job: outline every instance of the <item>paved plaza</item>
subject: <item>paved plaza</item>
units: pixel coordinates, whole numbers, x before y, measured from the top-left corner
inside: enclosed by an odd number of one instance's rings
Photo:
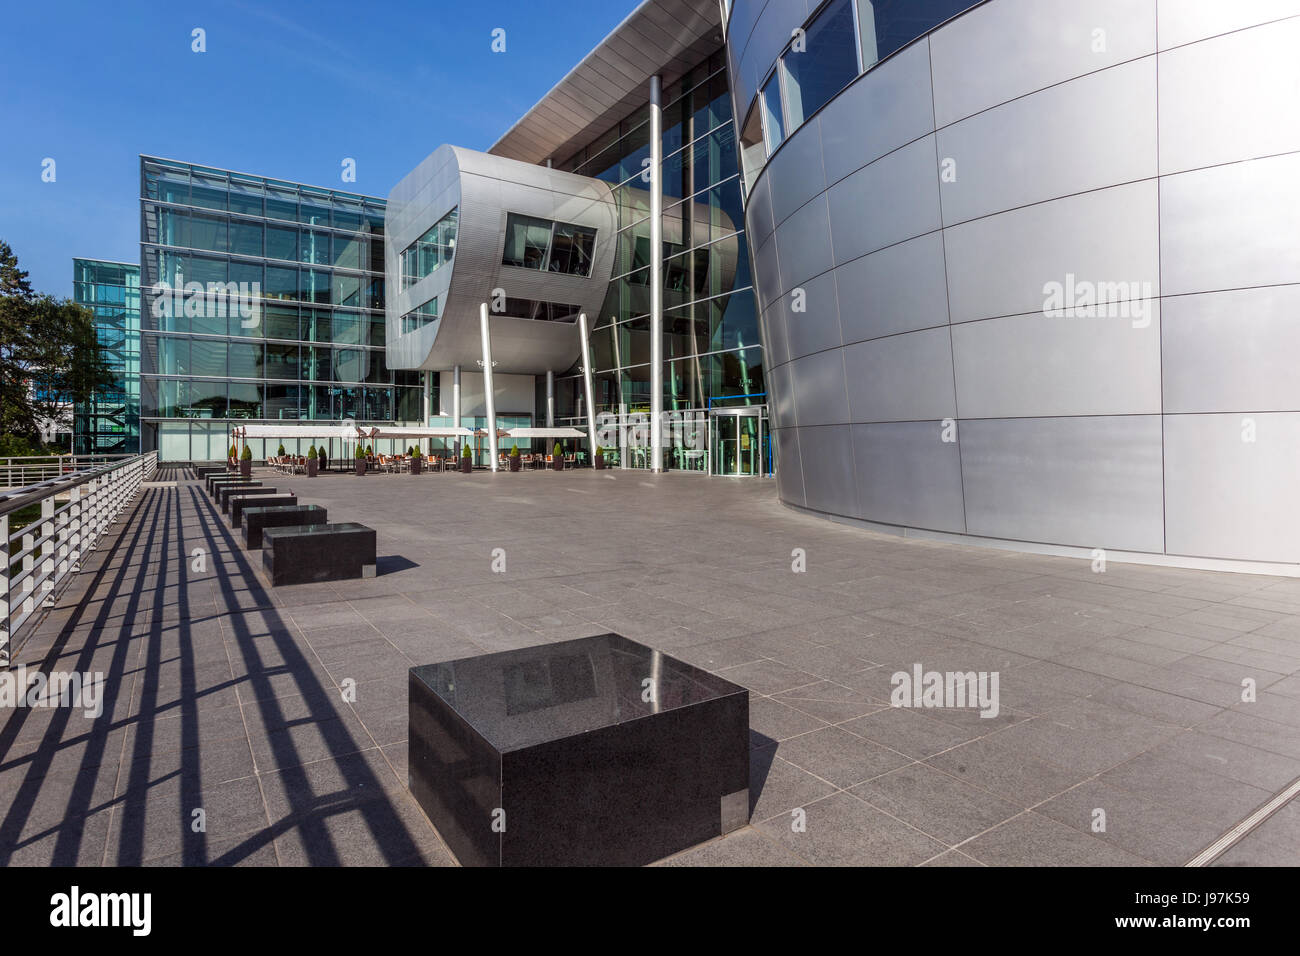
[[[106,675],[103,715],[22,706],[0,715],[0,864],[454,865],[454,860],[406,789],[407,669],[414,665],[614,631],[725,676],[751,690],[751,825],[665,861],[672,865],[1183,865],[1300,776],[1300,580],[1113,564],[1095,574],[1089,562],[879,535],[794,512],[780,505],[771,482],[623,471],[285,477],[259,468],[257,478],[379,532],[378,575],[372,579],[271,590],[192,472],[165,468],[102,542],[76,581],[14,660],[15,666]],[[969,707],[890,707],[891,675],[922,670],[998,674],[997,716]],[[1218,865],[1300,865],[1300,804],[1289,803],[1216,861]],[[1256,700],[1242,702],[1244,680],[1254,681]]]

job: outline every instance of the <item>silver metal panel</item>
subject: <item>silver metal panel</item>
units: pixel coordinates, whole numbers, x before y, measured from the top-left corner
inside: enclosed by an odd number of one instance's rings
[[[1300,16],[1300,0],[1190,0],[1159,0],[1159,43],[1162,50],[1288,16]]]
[[[994,0],[959,17],[931,35],[936,123],[941,127],[985,109],[1057,83],[1155,52],[1156,0]]]
[[[836,289],[833,274],[826,273],[805,283],[800,301],[805,310],[794,312],[796,302],[794,293],[787,293],[769,313],[783,313],[789,357],[795,358],[842,345]]]
[[[1165,451],[1167,471],[1168,552],[1177,554],[1259,561],[1300,562],[1300,508],[1294,507],[1300,464],[1300,414],[1254,414],[1255,442],[1244,442],[1243,415],[1178,415],[1165,418]]]
[[[745,209],[747,228],[752,245],[756,247],[767,240],[775,228],[775,222],[773,214],[770,189],[767,176],[761,176],[745,199]]]
[[[781,500],[799,506],[805,506],[805,500],[798,430],[792,428],[776,428],[773,432],[776,456],[776,478],[778,493]]]
[[[1048,298],[1048,283],[1067,285],[1071,274],[1079,281],[1095,283],[1128,282],[1136,299],[1160,294],[1156,180],[1151,180],[1051,201],[948,228],[945,232],[951,311],[953,323],[999,316],[1042,311]],[[1165,267],[1169,269],[1169,254],[1166,248]]]
[[[850,428],[846,425],[798,429],[806,507],[829,513],[858,517],[852,439]]]
[[[887,246],[937,229],[940,225],[938,177],[935,161],[934,138],[930,136],[889,154],[843,180],[829,190],[831,235],[837,265]]]
[[[1162,303],[1164,409],[1166,413],[1285,411],[1300,411],[1300,373],[1297,369],[1297,358],[1300,354],[1300,286],[1284,286],[1168,298]]]
[[[836,349],[797,359],[785,366],[789,371],[799,428],[808,426],[844,423],[848,421],[848,410],[842,350]]]
[[[774,235],[756,249],[753,258],[755,270],[755,289],[759,310],[764,312],[779,306],[779,298],[781,294],[781,278],[777,250],[777,240]]]
[[[481,355],[479,305],[492,299],[494,289],[503,289],[507,297],[576,304],[587,313],[596,315],[605,297],[614,255],[617,214],[608,185],[592,179],[456,147],[443,146],[393,188],[386,213],[386,296],[388,365],[395,368],[445,369],[457,365],[471,366]],[[592,227],[597,231],[596,252],[589,278],[501,265],[504,230],[508,213],[513,212]],[[494,357],[502,373],[538,374],[572,365],[579,352],[576,324],[491,317]],[[400,252],[454,207],[459,207],[454,260],[403,292],[400,282]],[[407,335],[401,332],[401,318],[436,294],[439,299],[439,321]]]
[[[1042,90],[971,117],[937,133],[940,163],[950,163],[951,177],[942,179],[941,194],[945,224],[951,224],[1058,197],[1155,176],[1157,172],[1156,58],[1152,56]]]
[[[1300,17],[1211,39],[1164,53],[1160,57],[1160,171],[1169,173],[1300,150]]]
[[[957,533],[965,532],[960,461],[957,442],[942,442],[943,429],[940,421],[887,424],[854,425],[852,432],[858,490],[858,515],[866,520],[909,527]]]
[[[792,432],[797,424],[794,390],[791,377],[791,366],[787,364],[774,367],[769,371],[769,395],[772,418],[774,427],[788,430]]]
[[[1161,179],[1161,240],[1164,290],[1167,295],[1300,282],[1300,155],[1294,154],[1167,176]]]
[[[775,367],[788,362],[790,358],[786,338],[785,311],[779,305],[761,314],[762,327],[761,331],[765,362],[769,368]]]
[[[780,278],[780,286],[783,293],[800,286],[815,276],[830,270],[834,264],[832,260],[830,225],[825,193],[802,208],[778,227],[775,232]]]
[[[956,416],[949,329],[945,326],[937,329],[905,333],[846,347],[843,351],[845,375],[849,396],[850,422],[861,423],[938,420]]]
[[[1143,320],[1119,317],[1050,317],[1041,313],[1009,317],[952,326],[959,409],[964,418],[1007,418],[1041,416],[1089,416],[1127,414],[1160,414],[1160,310],[1158,301],[1146,300],[1139,305],[1148,310]]]
[[[772,159],[763,177],[770,191],[773,219],[778,225],[814,197],[822,193],[826,187],[822,161],[822,151],[819,120],[814,118],[801,127]]]
[[[845,344],[921,328],[940,326],[948,324],[948,306],[942,234],[935,232],[887,248],[839,266],[834,272],[840,305],[840,323]]]
[[[1162,509],[1161,416],[1124,416],[1120,417],[961,421],[960,432],[968,533],[978,535],[1042,543],[1160,553],[1163,547]]]
[[[821,136],[827,182],[832,184],[883,155],[933,131],[933,121],[928,40],[914,44],[860,78],[825,107],[820,115],[822,121]]]

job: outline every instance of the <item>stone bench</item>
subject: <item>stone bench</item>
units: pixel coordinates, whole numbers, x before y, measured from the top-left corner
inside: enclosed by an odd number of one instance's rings
[[[250,507],[264,507],[297,505],[296,495],[281,493],[261,494],[256,492],[249,495],[234,495],[228,499],[230,524],[233,529],[240,528],[243,513]]]
[[[214,496],[219,508],[223,514],[229,514],[229,501],[232,496],[271,493],[275,493],[277,489],[271,486],[265,486],[260,482],[253,483],[224,485],[218,488]]]
[[[267,528],[278,527],[320,525],[327,524],[327,510],[324,506],[313,505],[268,506],[260,504],[242,508],[242,533],[245,547],[249,550],[260,550],[263,546],[263,533]]]
[[[749,710],[747,689],[614,633],[412,668],[409,672],[408,780],[411,792],[462,865],[642,865],[746,825],[749,815]]]
[[[222,476],[210,476],[206,481],[207,490],[210,495],[214,494],[216,488],[224,484],[239,483],[248,483],[253,479],[246,479],[236,475],[224,475]]]
[[[306,526],[268,528],[263,531],[262,552],[264,573],[273,587],[287,585],[375,577],[377,537],[374,529],[355,523],[341,523]]]

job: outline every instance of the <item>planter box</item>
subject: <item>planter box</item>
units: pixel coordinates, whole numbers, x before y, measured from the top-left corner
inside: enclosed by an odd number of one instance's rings
[[[240,528],[243,516],[249,508],[297,505],[296,496],[291,494],[273,494],[237,495],[231,498],[229,504],[230,523],[232,528]]]
[[[562,457],[556,457],[550,465],[553,471],[562,472],[564,467],[564,462]]]
[[[316,477],[318,473],[319,465],[318,459],[308,458],[306,464],[306,473],[307,477],[312,478]]]
[[[355,474],[358,476],[363,476],[366,474],[367,466],[365,459],[355,459]]]
[[[416,458],[412,458],[410,461],[410,473],[416,475],[421,474],[423,469],[423,460]]]
[[[250,460],[243,460],[241,459],[239,467],[239,472],[242,477],[247,478],[251,477],[252,461]]]
[[[594,468],[597,470],[605,470],[605,462],[603,454],[595,455],[593,459]]]
[[[263,532],[262,553],[264,572],[272,587],[286,585],[374,577],[376,573],[376,532],[372,529],[355,523],[266,528]]]
[[[411,792],[462,865],[643,865],[745,825],[749,815],[749,691],[724,679],[613,634],[592,637],[412,668],[409,673],[408,777]],[[654,701],[644,700],[643,681],[657,673]],[[505,828],[493,828],[503,812]]]
[[[460,463],[460,469],[463,474],[471,474],[473,467],[472,458],[461,456]]]
[[[521,458],[513,456],[508,456],[509,466],[510,472],[519,472],[521,469]]]
[[[245,507],[242,512],[242,534],[245,546],[248,550],[260,550],[263,545],[263,533],[267,528],[312,525],[322,525],[327,523],[327,508],[315,505],[267,506],[259,504],[251,507]]]

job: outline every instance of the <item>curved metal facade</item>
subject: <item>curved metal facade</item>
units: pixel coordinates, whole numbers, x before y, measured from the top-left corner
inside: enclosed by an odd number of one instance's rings
[[[462,364],[471,367],[482,354],[479,319],[480,304],[493,301],[493,290],[502,289],[512,299],[573,304],[595,316],[604,300],[613,265],[617,219],[611,189],[602,181],[444,144],[393,187],[387,206],[385,265],[388,363],[394,368],[446,370]],[[512,213],[596,229],[595,250],[589,277],[502,265],[507,218]],[[503,317],[493,316],[493,358],[503,373],[539,374],[568,368],[578,358],[580,346],[576,324]],[[400,254],[454,208],[459,210],[452,260],[403,291]],[[435,297],[439,303],[437,320],[404,335],[401,318]]]
[[[783,141],[753,181],[746,208],[779,452],[778,491],[787,504],[879,525],[1037,545],[1111,549],[1179,563],[1213,559],[1282,564],[1300,563],[1300,207],[1300,0],[987,0],[893,54],[854,81]],[[728,35],[738,117],[791,33],[819,5],[813,0],[735,0]]]

